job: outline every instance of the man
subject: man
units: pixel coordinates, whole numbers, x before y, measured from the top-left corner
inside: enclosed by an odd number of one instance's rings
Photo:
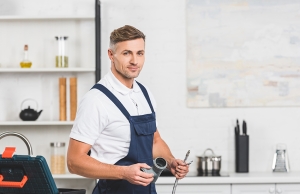
[[[175,159],[167,145],[160,136],[156,126],[155,112],[156,106],[155,100],[149,90],[135,80],[138,76],[144,64],[145,56],[145,36],[141,31],[131,26],[127,25],[112,32],[110,38],[110,47],[108,50],[108,55],[111,61],[111,71],[94,86],[83,98],[80,103],[74,125],[71,132],[67,158],[69,172],[92,178],[99,179],[98,183],[93,192],[93,194],[111,193],[116,194],[156,194],[155,185],[151,182],[153,179],[153,175],[148,173],[142,172],[140,168],[150,168],[153,164],[153,159],[157,157],[163,157],[168,163],[167,167],[178,179],[182,179],[188,173],[189,167],[181,160]],[[86,155],[91,149],[91,156]]]

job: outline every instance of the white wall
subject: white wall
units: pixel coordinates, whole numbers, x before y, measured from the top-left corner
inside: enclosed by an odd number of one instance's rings
[[[275,151],[276,143],[286,143],[292,171],[300,171],[299,163],[300,155],[298,151],[300,147],[298,140],[300,121],[300,111],[298,107],[290,108],[224,108],[220,109],[214,108],[186,108],[186,39],[185,0],[154,0],[150,1],[130,0],[102,0],[102,76],[108,71],[109,63],[106,53],[110,31],[127,24],[135,26],[146,34],[146,61],[145,66],[138,80],[149,87],[156,98],[158,105],[157,117],[159,124],[158,128],[162,136],[168,144],[176,157],[183,158],[187,150],[191,149],[191,158],[194,162],[191,166],[191,171],[196,171],[197,165],[196,155],[201,155],[206,148],[212,148],[216,154],[222,156],[222,171],[234,171],[234,124],[236,119],[245,119],[248,124],[250,139],[250,171],[271,171],[272,158]],[[25,133],[27,129],[32,133],[29,138],[36,149],[40,152],[47,150],[49,146],[41,136],[48,140],[51,138],[66,139],[69,129],[63,127],[63,137],[59,136],[61,130],[53,129],[56,135],[45,137],[47,133],[32,129],[19,127],[15,129]],[[65,1],[68,5],[76,7],[71,1]],[[86,1],[90,5],[92,0]],[[1,107],[1,112],[6,110]],[[13,130],[11,126],[7,129]]]
[[[179,158],[183,158],[187,150],[191,150],[191,159],[195,160],[191,167],[191,171],[196,171],[197,167],[197,160],[196,155],[201,155],[206,148],[212,148],[216,154],[222,156],[222,170],[227,171],[234,171],[234,124],[237,117],[241,122],[244,118],[248,124],[250,139],[250,172],[258,171],[269,172],[271,168],[273,157],[277,143],[286,143],[290,161],[291,171],[300,171],[300,166],[298,162],[300,159],[300,144],[298,140],[300,124],[300,111],[299,107],[287,108],[192,108],[187,108],[186,103],[186,97],[187,93],[186,86],[186,37],[185,0],[158,0],[146,1],[132,0],[128,1],[114,0],[102,0],[102,41],[102,53],[103,71],[107,73],[109,61],[106,56],[106,50],[110,32],[115,29],[126,24],[132,25],[143,31],[146,35],[146,61],[145,66],[138,80],[150,87],[155,96],[158,103],[158,113],[159,131],[172,150],[174,155]]]

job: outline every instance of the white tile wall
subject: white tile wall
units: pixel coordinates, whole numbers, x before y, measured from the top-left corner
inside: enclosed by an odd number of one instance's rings
[[[204,108],[186,108],[186,43],[185,0],[154,0],[150,1],[130,0],[102,0],[102,76],[108,71],[109,63],[107,56],[107,49],[110,31],[126,24],[134,25],[146,34],[146,61],[145,66],[138,80],[150,87],[158,102],[158,114],[159,130],[162,136],[168,144],[176,157],[183,158],[187,150],[191,149],[191,159],[195,160],[191,167],[191,171],[196,171],[197,155],[201,155],[206,148],[212,148],[216,154],[222,156],[222,171],[234,171],[234,132],[233,127],[236,119],[246,120],[248,124],[248,132],[250,136],[250,172],[260,171],[265,172],[271,171],[272,158],[277,143],[287,143],[291,171],[299,171],[300,149],[299,137],[300,119],[300,111],[299,107],[281,108]],[[38,129],[32,129],[24,128],[15,128],[23,132],[28,129],[33,134],[29,135],[36,151],[43,153],[49,146],[44,144],[44,139],[39,138],[43,136],[47,140],[55,138],[62,138],[58,135],[46,137],[45,132],[38,131]],[[77,6],[71,1],[66,1],[62,6]],[[67,135],[69,129],[63,127],[62,134]],[[3,113],[8,107],[1,107],[0,118]],[[85,2],[92,7],[93,3],[89,0]],[[2,100],[3,95],[2,90],[0,94]],[[0,79],[0,86],[4,79]],[[61,132],[53,129],[57,134]],[[15,83],[7,83],[13,86]]]

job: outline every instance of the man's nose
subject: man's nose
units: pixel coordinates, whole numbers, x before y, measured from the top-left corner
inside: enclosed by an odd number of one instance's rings
[[[133,54],[130,61],[131,64],[136,65],[138,64],[138,60],[137,55]]]

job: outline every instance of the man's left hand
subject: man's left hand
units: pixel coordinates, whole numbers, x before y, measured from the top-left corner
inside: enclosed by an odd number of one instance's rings
[[[179,179],[180,179],[184,178],[189,171],[189,165],[188,165],[181,160],[179,159],[173,159],[171,162],[170,166],[170,170],[175,177]]]

